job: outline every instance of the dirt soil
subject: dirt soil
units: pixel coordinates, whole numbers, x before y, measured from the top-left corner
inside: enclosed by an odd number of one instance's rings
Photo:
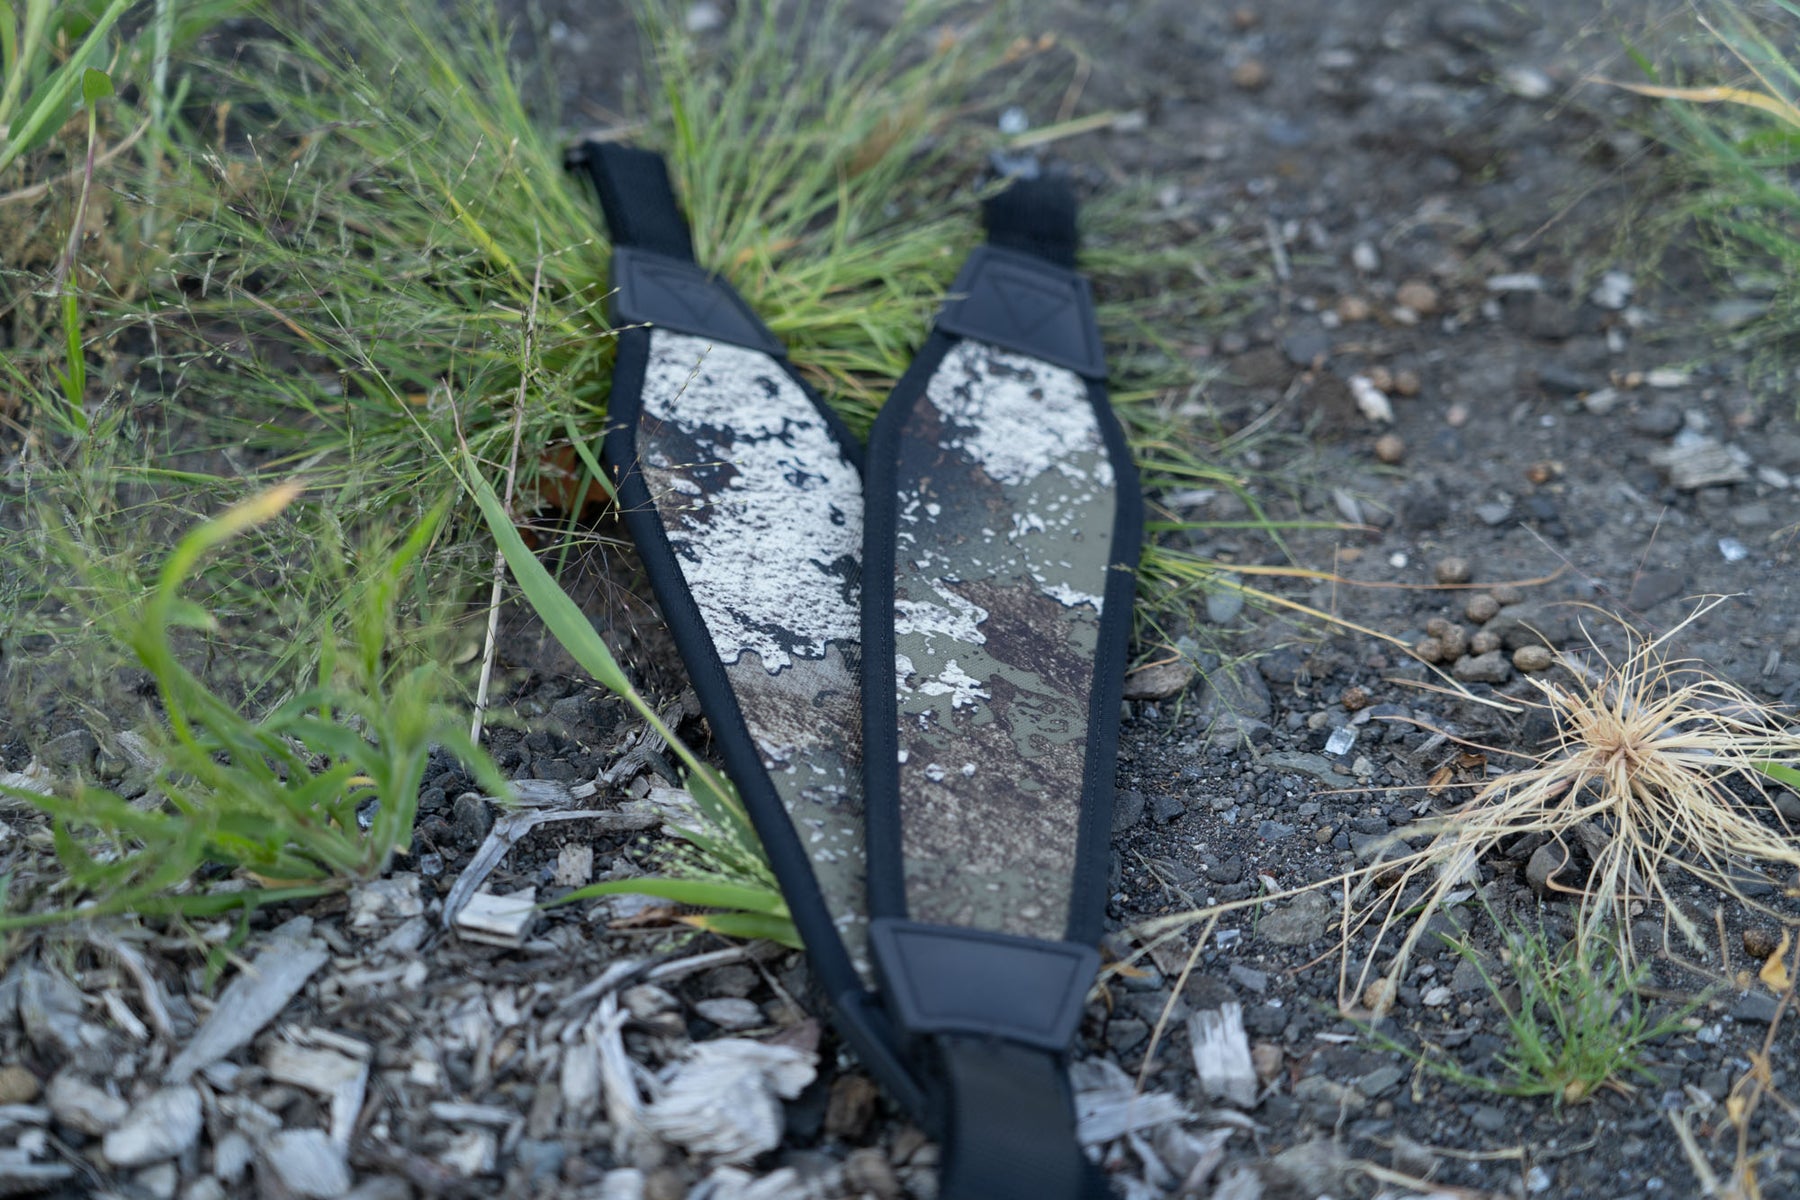
[[[1537,695],[1512,653],[1543,641],[1593,660],[1625,644],[1609,613],[1654,636],[1679,624],[1706,594],[1730,597],[1677,633],[1672,649],[1793,714],[1800,705],[1799,437],[1791,396],[1757,396],[1712,323],[1734,311],[1681,240],[1652,269],[1642,217],[1667,185],[1639,101],[1582,80],[1632,74],[1620,38],[1657,46],[1666,7],[1592,0],[1277,0],[1245,6],[1129,0],[1032,8],[1030,33],[1054,32],[1086,55],[1073,113],[1120,112],[1114,128],[1051,147],[1091,190],[1149,178],[1166,208],[1267,264],[1266,279],[1224,327],[1192,329],[1188,347],[1211,381],[1180,401],[1277,516],[1338,524],[1270,539],[1229,527],[1179,543],[1211,559],[1329,569],[1340,581],[1251,581],[1414,647],[1435,617],[1500,646],[1440,664],[1488,705],[1450,696],[1397,645],[1266,612],[1220,590],[1138,649],[1143,662],[1193,662],[1135,678],[1119,763],[1109,952],[1129,956],[1142,920],[1329,877],[1553,732],[1517,702]],[[494,827],[495,812],[448,763],[429,777],[418,844],[389,889],[260,918],[243,957],[272,944],[320,955],[277,1020],[196,1073],[173,1071],[168,1058],[221,1003],[200,991],[204,950],[232,939],[228,926],[120,945],[103,939],[15,962],[0,995],[0,1126],[59,1196],[469,1195],[617,1197],[935,1196],[935,1153],[804,1011],[809,981],[797,957],[763,948],[700,959],[661,981],[608,969],[661,947],[668,914],[639,903],[543,912],[517,939],[471,944],[439,928],[447,893]],[[1452,1083],[1415,1065],[1427,1045],[1477,1076],[1504,1080],[1502,998],[1446,943],[1422,946],[1379,1043],[1341,1016],[1331,906],[1297,902],[1227,918],[1176,996],[1186,950],[1164,946],[1089,1007],[1077,1077],[1094,1098],[1126,1076],[1174,1100],[1180,1115],[1097,1144],[1122,1194],[1290,1197],[1404,1195],[1660,1198],[1703,1194],[1672,1118],[1721,1177],[1747,1157],[1764,1198],[1800,1198],[1800,1113],[1768,1098],[1739,1131],[1725,1116],[1734,1087],[1755,1068],[1776,1093],[1800,1097],[1800,1027],[1755,976],[1774,924],[1696,890],[1710,945],[1668,941],[1654,909],[1634,925],[1654,1014],[1685,1018],[1648,1048],[1642,1073],[1569,1105]],[[674,1071],[691,1044],[739,1032],[819,1057],[816,1077],[776,1114],[780,1143],[734,1172],[676,1152],[627,1151],[609,1072]],[[521,728],[494,734],[500,765],[564,808],[605,771],[649,814],[668,770],[619,705],[523,640],[508,646]],[[571,125],[608,123],[642,108],[628,23],[573,2],[541,6]],[[640,827],[615,815],[550,823],[520,837],[487,886],[552,898],[587,873],[646,865]],[[1538,844],[1516,843],[1482,863],[1480,893],[1453,914],[1477,962],[1501,962],[1494,916],[1566,937],[1573,908],[1526,869]],[[1205,1095],[1190,1056],[1188,1015],[1238,1002],[1260,1080],[1254,1103]],[[644,625],[619,653],[680,704],[680,671],[666,641]],[[1227,493],[1196,491],[1150,497],[1172,515],[1229,522],[1247,515]],[[56,770],[108,764],[107,748],[71,729],[45,760]],[[1749,881],[1768,904],[1800,917],[1780,881]],[[150,1012],[155,994],[168,1011],[134,1032],[117,1010]],[[124,1140],[173,1124],[168,1153]],[[7,733],[6,768],[38,749]],[[1063,95],[1024,115],[1048,125]],[[180,1137],[190,1094],[202,1116]]]

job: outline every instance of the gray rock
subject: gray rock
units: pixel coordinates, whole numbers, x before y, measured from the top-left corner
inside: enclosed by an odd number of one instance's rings
[[[1248,991],[1257,994],[1263,994],[1268,988],[1268,973],[1235,963],[1229,967],[1228,975],[1231,981]]]
[[[1730,1011],[1729,1016],[1735,1021],[1747,1023],[1768,1024],[1774,1020],[1778,1007],[1778,997],[1754,989],[1744,993]]]
[[[1576,636],[1577,628],[1573,611],[1567,607],[1541,602],[1527,602],[1504,609],[1484,627],[1499,636],[1506,650],[1515,650],[1526,645],[1544,645],[1556,649]]]
[[[1508,658],[1502,651],[1494,650],[1478,655],[1466,656],[1458,660],[1452,668],[1453,677],[1464,682],[1480,682],[1492,684],[1503,684],[1511,677],[1512,665]]]
[[[281,1130],[270,1138],[263,1148],[264,1163],[293,1194],[315,1200],[335,1200],[348,1192],[352,1183],[352,1176],[343,1151],[322,1129]]]
[[[736,997],[721,997],[698,1001],[694,1006],[696,1013],[704,1019],[729,1032],[740,1032],[761,1027],[767,1024],[767,1019],[758,1005],[747,999]]]
[[[1566,868],[1569,862],[1569,853],[1566,847],[1554,841],[1537,848],[1527,863],[1526,872],[1527,881],[1533,892],[1541,899],[1549,898],[1557,893],[1551,884]],[[1563,878],[1562,883],[1566,887],[1570,881]]]
[[[1634,432],[1645,436],[1661,438],[1671,437],[1683,427],[1684,417],[1679,405],[1667,399],[1658,399],[1636,410],[1630,418],[1630,426]]]
[[[130,1105],[124,1100],[66,1071],[54,1077],[46,1090],[45,1101],[57,1121],[66,1126],[91,1136],[101,1136],[119,1125],[130,1111]]]
[[[1171,661],[1153,664],[1132,672],[1125,677],[1122,699],[1138,701],[1158,701],[1178,694],[1189,686],[1197,674],[1194,664],[1184,656]]]
[[[1330,357],[1332,342],[1328,333],[1318,328],[1303,328],[1290,333],[1283,338],[1281,344],[1283,353],[1289,362],[1299,367],[1309,368]]]
[[[1408,1072],[1403,1068],[1390,1064],[1372,1070],[1357,1080],[1356,1090],[1368,1097],[1378,1097],[1392,1090],[1407,1077]]]
[[[1146,807],[1146,797],[1142,792],[1135,789],[1120,789],[1115,793],[1112,832],[1116,836],[1126,832],[1133,828],[1142,820]]]
[[[1759,319],[1767,313],[1770,306],[1768,301],[1748,298],[1730,298],[1710,304],[1707,309],[1708,320],[1726,330],[1741,328]]]
[[[1299,946],[1310,945],[1326,935],[1329,924],[1335,914],[1332,902],[1319,892],[1305,892],[1273,911],[1261,917],[1255,928],[1256,936],[1278,945]]]
[[[1227,625],[1236,620],[1245,607],[1244,594],[1235,588],[1226,587],[1206,593],[1205,608],[1208,620],[1215,625]]]
[[[183,1085],[160,1089],[135,1106],[120,1124],[104,1136],[101,1153],[108,1163],[116,1167],[143,1166],[177,1157],[196,1143],[202,1127],[202,1107],[200,1095],[193,1087]]]
[[[1356,779],[1338,771],[1329,759],[1316,753],[1283,751],[1266,754],[1260,760],[1261,764],[1273,770],[1291,772],[1308,776],[1333,789],[1347,789],[1356,786]]]
[[[453,802],[452,825],[459,843],[471,846],[478,845],[492,828],[494,819],[490,806],[484,798],[474,793],[463,793]]]
[[[1173,794],[1159,794],[1149,800],[1151,815],[1157,823],[1166,824],[1179,818],[1186,813],[1185,804]]]
[[[1505,522],[1512,516],[1514,506],[1509,502],[1490,502],[1477,505],[1475,509],[1476,516],[1486,525],[1492,527],[1498,526]]]
[[[47,765],[68,770],[92,770],[99,744],[93,734],[84,728],[77,728],[65,732],[49,740],[41,747],[40,756]]]
[[[1673,569],[1654,568],[1640,572],[1634,580],[1626,600],[1627,606],[1641,614],[1663,601],[1682,595],[1688,585],[1688,578],[1685,572]]]

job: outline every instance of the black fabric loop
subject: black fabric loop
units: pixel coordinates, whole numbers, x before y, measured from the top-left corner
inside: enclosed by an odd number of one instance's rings
[[[984,203],[984,218],[990,244],[1032,255],[1061,267],[1072,269],[1076,266],[1078,243],[1076,216],[1078,207],[1072,190],[1063,180],[1047,177],[1016,181]]]
[[[1103,1200],[1111,1194],[1105,1175],[1088,1161],[1077,1143],[1073,1100],[1061,1056],[1000,1039],[948,1035],[936,1040],[946,1091],[946,1123],[939,1191],[940,1200]]]
[[[578,164],[585,166],[595,185],[613,243],[648,250],[690,262],[696,258],[686,218],[677,201],[662,157],[654,152],[618,144],[589,141],[582,146]]]

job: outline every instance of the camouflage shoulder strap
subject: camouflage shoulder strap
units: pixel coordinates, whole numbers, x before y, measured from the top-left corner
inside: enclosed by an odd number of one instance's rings
[[[1075,202],[1064,184],[1043,179],[1015,183],[987,205],[988,244],[971,256],[925,347],[882,410],[872,434],[866,472],[863,610],[865,757],[871,938],[880,985],[941,1120],[945,1143],[942,1195],[948,1200],[1070,1200],[1106,1194],[1104,1181],[1079,1152],[1065,1061],[1097,970],[1120,696],[1142,523],[1135,471],[1104,388],[1105,368],[1087,282],[1075,272]]]
[[[612,237],[617,351],[604,456],[616,480],[623,516],[713,731],[715,744],[753,820],[839,1030],[873,1074],[906,1106],[920,1112],[921,1092],[892,1049],[896,1036],[868,992],[862,789],[858,594],[862,530],[861,453],[853,437],[788,364],[784,348],[728,283],[697,265],[691,238],[661,159],[648,151],[590,141],[571,156],[592,175]]]

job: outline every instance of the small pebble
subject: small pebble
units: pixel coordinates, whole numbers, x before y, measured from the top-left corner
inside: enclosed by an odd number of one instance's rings
[[[1354,267],[1363,274],[1372,274],[1379,270],[1381,263],[1380,255],[1375,246],[1367,241],[1360,241],[1352,247],[1351,260]]]
[[[1520,603],[1524,600],[1524,590],[1516,585],[1502,584],[1492,587],[1490,591],[1496,601],[1503,607]]]
[[[1360,297],[1347,296],[1340,299],[1335,306],[1335,311],[1342,322],[1348,324],[1368,321],[1373,315],[1372,306]]]
[[[1502,649],[1502,639],[1496,634],[1487,630],[1479,630],[1471,637],[1469,645],[1471,654],[1482,655]]]
[[[1420,280],[1408,280],[1400,285],[1395,294],[1396,302],[1422,316],[1432,315],[1438,310],[1440,299],[1437,289],[1428,283]]]
[[[1778,945],[1775,935],[1765,928],[1752,926],[1744,929],[1741,936],[1745,951],[1750,957],[1759,961],[1765,961],[1776,952]]]
[[[1270,71],[1261,61],[1254,59],[1247,59],[1234,66],[1231,75],[1233,84],[1242,90],[1257,91],[1267,86],[1270,80]]]
[[[1447,628],[1436,634],[1442,646],[1445,659],[1451,662],[1460,659],[1468,650],[1468,635],[1466,630],[1459,625],[1446,622]]]
[[[1404,460],[1406,452],[1406,445],[1403,439],[1396,434],[1388,433],[1378,438],[1374,445],[1374,452],[1377,459],[1386,464],[1397,464]]]
[[[1415,647],[1415,654],[1423,660],[1429,663],[1441,663],[1445,658],[1444,646],[1439,638],[1428,636],[1419,641]]]
[[[1398,395],[1409,397],[1413,397],[1418,395],[1422,389],[1422,380],[1417,372],[1409,368],[1402,368],[1394,374],[1394,389]]]
[[[1469,419],[1470,413],[1466,405],[1459,403],[1451,405],[1447,410],[1445,416],[1445,422],[1453,428],[1459,428],[1466,424]]]
[[[1501,651],[1496,649],[1482,654],[1466,656],[1457,660],[1452,669],[1452,673],[1456,679],[1466,682],[1480,682],[1494,684],[1505,683],[1510,677],[1512,668]]]
[[[1385,1014],[1392,1006],[1397,993],[1397,987],[1393,980],[1383,978],[1375,981],[1366,988],[1363,997],[1363,1002],[1366,1008],[1377,1014]]]
[[[1484,624],[1498,614],[1501,606],[1497,598],[1490,593],[1478,592],[1470,595],[1465,606],[1465,614],[1468,620],[1477,624]]]
[[[29,1104],[39,1094],[40,1086],[38,1079],[29,1069],[17,1064],[9,1064],[0,1068],[0,1105]]]
[[[1392,389],[1394,381],[1393,374],[1383,365],[1373,365],[1366,372],[1366,376],[1373,385],[1384,391],[1388,391]]]
[[[1514,667],[1523,673],[1537,673],[1549,669],[1554,660],[1553,652],[1547,647],[1540,644],[1523,645],[1514,651],[1512,659]]]
[[[1471,577],[1472,571],[1469,560],[1460,556],[1447,556],[1434,564],[1434,577],[1438,583],[1447,585],[1467,583]]]
[[[1231,22],[1234,30],[1240,32],[1246,32],[1259,26],[1261,22],[1261,15],[1257,9],[1249,6],[1241,6],[1233,10],[1231,17]]]

